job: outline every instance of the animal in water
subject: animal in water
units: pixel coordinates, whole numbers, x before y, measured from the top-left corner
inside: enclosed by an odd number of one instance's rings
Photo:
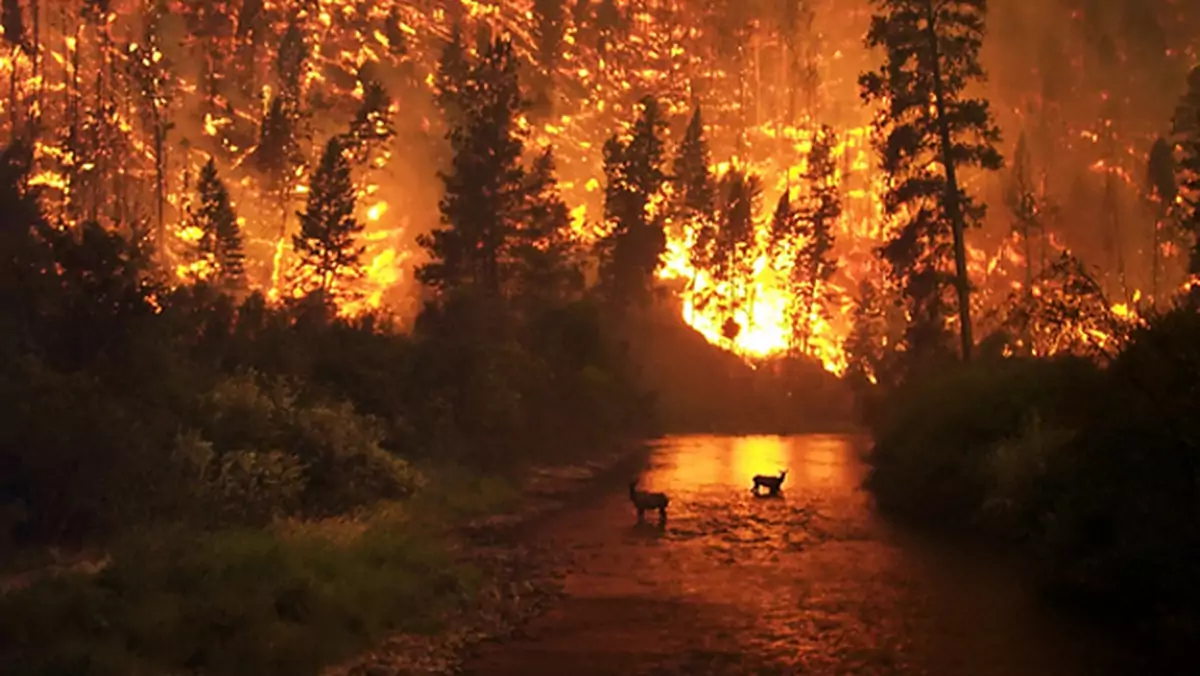
[[[657,492],[650,492],[637,490],[637,480],[630,482],[629,491],[630,500],[637,509],[639,523],[643,520],[645,510],[658,510],[660,521],[666,521],[666,510],[669,503],[669,498],[665,493]]]
[[[769,495],[778,495],[780,491],[787,474],[788,470],[785,469],[780,472],[779,476],[757,475],[753,477],[753,484],[752,491],[755,495],[759,495],[760,488],[767,488]]]

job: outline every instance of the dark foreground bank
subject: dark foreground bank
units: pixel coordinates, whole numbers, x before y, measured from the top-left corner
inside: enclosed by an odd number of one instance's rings
[[[867,485],[885,512],[907,522],[986,534],[1025,552],[1036,564],[1036,577],[1045,594],[1125,632],[1138,632],[1146,652],[1159,654],[1167,664],[1175,664],[1190,652],[1185,646],[1197,635],[1200,600],[1200,570],[1193,553],[1200,550],[1200,415],[1200,316],[1194,310],[1175,310],[1135,332],[1123,350],[1106,367],[1081,359],[992,359],[916,378],[867,402],[867,414],[875,439]]]

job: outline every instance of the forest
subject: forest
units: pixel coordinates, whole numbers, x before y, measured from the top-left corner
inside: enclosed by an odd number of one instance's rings
[[[150,673],[187,667],[215,673],[313,673],[399,628],[415,628],[476,591],[479,573],[454,564],[440,526],[512,500],[511,476],[529,463],[566,462],[661,432],[832,430],[848,425],[848,404],[875,439],[869,488],[889,515],[1003,538],[1042,562],[1047,590],[1187,626],[1200,589],[1187,554],[1200,540],[1196,508],[1200,244],[1200,7],[1183,0],[862,0],[691,1],[560,0],[6,0],[0,5],[3,154],[0,158],[0,392],[0,553],[18,569],[45,547],[106,550],[113,558],[100,577],[38,583],[0,599],[0,669],[6,673]],[[351,518],[367,523],[353,545],[330,549],[310,524]],[[34,636],[63,636],[55,650],[30,650]],[[215,598],[169,611],[165,598]]]

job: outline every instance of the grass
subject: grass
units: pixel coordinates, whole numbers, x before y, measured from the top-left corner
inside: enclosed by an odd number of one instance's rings
[[[361,652],[391,633],[435,631],[443,614],[470,598],[483,582],[480,572],[457,563],[445,538],[411,520],[390,515],[364,525],[323,523],[308,529],[292,524],[282,530],[231,530],[199,535],[182,531],[132,537],[113,548],[113,564],[95,575],[71,574],[46,579],[0,598],[0,672],[10,676],[71,674],[83,676],[193,673],[306,676]]]

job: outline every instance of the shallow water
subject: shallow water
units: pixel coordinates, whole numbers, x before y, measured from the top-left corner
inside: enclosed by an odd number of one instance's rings
[[[602,498],[551,519],[527,537],[569,553],[563,602],[529,628],[530,637],[486,647],[466,670],[476,674],[908,674],[1025,676],[1121,674],[1108,644],[1039,605],[1012,562],[987,553],[933,543],[903,533],[880,521],[862,489],[861,440],[842,436],[678,437],[658,442],[639,481],[641,488],[670,494],[668,523],[660,526],[652,512],[640,526],[623,486]],[[773,474],[789,469],[780,498],[756,498],[749,491],[754,474]]]

